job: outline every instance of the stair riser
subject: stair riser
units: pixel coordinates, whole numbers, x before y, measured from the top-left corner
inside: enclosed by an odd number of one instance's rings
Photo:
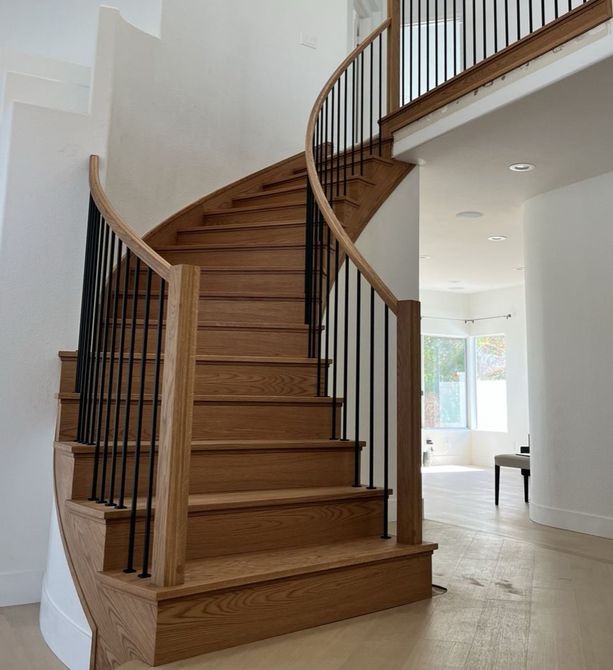
[[[195,394],[199,395],[304,396],[312,396],[316,394],[317,386],[317,367],[313,365],[301,365],[245,364],[229,362],[220,363],[209,361],[197,361],[195,373]],[[63,362],[61,372],[60,393],[70,393],[75,391],[76,360],[72,359]],[[146,394],[152,393],[155,375],[155,362],[148,358],[146,369]],[[122,374],[122,389],[125,393],[127,383],[127,362],[124,356],[124,366]],[[113,389],[115,389],[118,378],[118,358],[116,356],[113,373]],[[134,383],[140,382],[140,360],[136,362]],[[108,388],[109,371],[107,366],[106,382],[104,388]],[[162,363],[160,379],[164,376]],[[320,385],[323,391],[323,373]]]
[[[282,188],[287,188],[302,187],[306,188],[307,182],[307,176],[294,176],[265,184],[262,187],[264,191],[270,190],[274,190]]]
[[[302,488],[317,486],[350,486],[353,482],[354,453],[352,449],[311,449],[299,450],[290,448],[285,450],[252,450],[204,452],[197,449],[192,450],[190,470],[190,494],[220,493],[233,491]],[[90,496],[93,467],[93,456],[79,454],[75,459],[73,487],[73,499],[84,500]],[[142,453],[139,472],[139,491],[146,491],[148,454]],[[132,487],[135,458],[134,452],[130,451],[127,458],[126,480]],[[120,488],[120,464],[122,452],[120,444],[118,451],[117,469],[115,479],[115,501]],[[107,459],[107,485],[105,497],[109,494],[110,477],[112,461],[110,455]]]
[[[348,164],[346,184],[345,190],[345,172],[341,163],[341,169],[338,173],[336,168],[332,174],[332,178],[336,180],[337,173],[340,177],[338,194],[335,185],[334,195],[347,196],[352,199],[358,201],[366,193],[372,189],[372,185],[368,184],[363,181],[351,179],[351,168]],[[265,187],[262,193],[249,199],[253,205],[262,204],[269,202],[274,202],[275,195],[268,195]],[[278,185],[275,187],[282,188],[292,186],[292,183]],[[306,199],[306,187],[302,197]],[[296,181],[300,181],[299,177]]]
[[[359,501],[338,501],[334,502],[261,507],[256,509],[228,509],[220,511],[190,512],[188,520],[187,541],[187,560],[260,551],[311,546],[381,535],[383,507],[381,499]],[[128,545],[129,529],[129,517],[119,520],[112,520],[107,525],[104,570],[125,568],[125,553],[119,549]],[[144,524],[142,517],[136,523],[136,557],[142,554]]]
[[[291,356],[301,357],[306,356],[308,351],[308,331],[303,329],[293,330],[263,330],[255,328],[221,328],[199,328],[197,338],[197,355],[237,355],[237,351],[243,356]],[[143,328],[140,324],[136,329],[135,338],[135,351],[142,351]],[[149,329],[149,346],[154,342],[157,332],[157,327],[152,325]],[[128,324],[126,328],[126,350],[128,350],[131,336],[131,328]]]
[[[247,248],[216,250],[200,250],[166,251],[161,254],[170,264],[188,264],[206,267],[218,266],[243,267],[263,266],[272,268],[277,267],[304,268],[305,254],[303,247],[290,247],[289,248],[269,249]]]
[[[204,213],[204,224],[238,223],[263,222],[295,220],[299,220],[306,217],[306,201],[301,201],[283,207],[242,212],[235,209],[229,208],[228,212]]]
[[[270,226],[259,228],[247,228],[241,229],[233,228],[227,231],[215,230],[206,230],[206,228],[199,228],[192,231],[182,231],[177,234],[177,244],[237,244],[260,243],[278,243],[303,244],[305,236],[305,224],[296,225],[288,225]]]
[[[226,590],[204,598],[193,596],[160,603],[158,608],[156,648],[155,657],[146,659],[148,663],[158,665],[180,659],[357,616],[431,598],[431,555],[419,555],[375,564],[347,567],[333,571],[280,580],[240,589]],[[126,616],[134,617],[134,610],[126,611]]]
[[[299,205],[306,206],[306,186],[299,191],[293,191],[289,193],[274,193],[270,194],[265,192],[259,193],[249,197],[241,197],[233,201],[235,207],[269,206],[274,205]]]
[[[260,299],[256,297],[235,298],[227,299],[208,296],[201,296],[199,304],[199,321],[250,323],[274,323],[281,322],[299,325],[304,323],[304,299]],[[157,293],[150,298],[150,319],[157,318],[159,309]],[[137,319],[143,319],[146,311],[145,296],[138,297],[137,306]],[[127,311],[129,315],[133,314],[133,299],[129,295]]]
[[[201,290],[211,292],[233,292],[237,293],[241,291],[266,294],[271,293],[276,294],[283,293],[300,295],[304,290],[304,273],[300,268],[293,271],[242,271],[241,267],[231,271],[216,271],[207,267],[201,274]],[[146,274],[142,272],[139,281],[139,290],[144,292],[146,285]]]
[[[329,404],[267,403],[196,402],[194,406],[192,440],[227,439],[324,439],[331,437],[331,419],[332,411]],[[62,400],[60,408],[59,441],[69,441],[75,439],[78,417],[78,402],[74,400]],[[149,439],[151,422],[151,403],[145,402],[143,412],[143,439]],[[131,424],[129,439],[135,439],[134,429],[136,424],[135,419]],[[132,418],[134,418],[138,403],[133,402]],[[337,410],[337,427],[340,419],[340,406]],[[114,400],[111,404],[111,411],[114,417],[115,405]],[[120,423],[123,416],[122,407]]]

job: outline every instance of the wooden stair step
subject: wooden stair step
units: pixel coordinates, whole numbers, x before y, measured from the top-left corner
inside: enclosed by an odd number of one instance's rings
[[[299,219],[286,221],[234,223],[196,226],[177,229],[177,244],[183,244],[192,243],[201,244],[258,242],[263,243],[302,243],[305,236],[305,221]]]
[[[114,622],[133,642],[141,658],[155,666],[225,648],[431,598],[431,554],[437,548],[435,544],[401,545],[395,541],[371,537],[300,548],[292,548],[197,560],[186,562],[185,583],[171,587],[155,587],[148,580],[125,574],[119,570],[99,573],[96,578],[105,595],[114,605]],[[155,631],[142,638],[137,621],[154,619]]]
[[[197,354],[224,355],[239,352],[243,355],[284,356],[305,356],[308,350],[308,326],[301,323],[273,322],[259,322],[255,323],[231,321],[200,321],[198,325],[197,342]],[[144,324],[142,320],[136,319],[136,348],[141,347]],[[126,350],[130,340],[132,321],[126,320]],[[149,336],[154,338],[158,321],[152,318],[149,329]]]
[[[365,151],[364,157],[363,161],[365,165],[374,165],[388,167],[394,166],[395,162],[394,160],[376,155],[370,155]],[[307,176],[307,172],[306,168],[296,168],[293,174],[296,176]],[[332,169],[336,170],[337,162],[335,154],[333,159],[328,158],[328,165],[334,164]],[[356,152],[356,163],[355,167],[359,170],[360,157],[359,156],[359,148]],[[351,152],[348,155],[348,163],[351,156]],[[344,171],[344,165],[342,164],[340,169]],[[368,180],[368,175],[360,175],[365,176]]]
[[[341,486],[191,494],[189,498],[187,530],[187,560],[207,557],[312,545],[381,535],[384,490],[379,488]],[[126,501],[127,509],[119,509],[89,501],[67,501],[68,509],[75,514],[106,522],[106,532],[104,569],[120,568],[125,558],[117,549],[124,542],[129,528],[131,512],[131,499]],[[146,498],[138,498],[136,505],[136,554],[142,553],[142,533],[146,512]],[[155,517],[156,502],[153,498],[153,513]]]
[[[293,186],[257,191],[240,195],[233,198],[233,206],[239,207],[256,206],[268,206],[274,204],[306,204],[306,184],[299,186]]]
[[[103,582],[147,600],[159,602],[192,595],[214,592],[293,577],[352,566],[429,553],[437,548],[436,544],[407,545],[398,543],[394,537],[388,540],[370,537],[341,542],[336,542],[319,546],[244,553],[238,556],[223,556],[190,561],[186,564],[184,584],[168,587],[156,587],[147,579],[140,579],[133,574],[127,574],[122,571],[108,571],[99,575],[99,579]]]
[[[325,397],[217,395],[194,396],[193,421],[193,439],[230,439],[234,438],[257,439],[269,438],[274,439],[297,438],[324,439],[332,434],[332,399]],[[78,417],[79,393],[63,393],[58,395],[61,404],[58,440],[73,439],[76,434]],[[151,426],[152,396],[145,396],[143,403],[143,439],[149,439]],[[336,430],[338,431],[343,400],[339,397],[336,401]],[[130,403],[137,405],[139,397],[132,397]],[[111,411],[115,411],[115,399],[111,398]],[[134,424],[128,437],[134,439]]]
[[[196,355],[196,363],[194,392],[198,395],[269,395],[312,396],[317,390],[318,363],[315,358],[219,355]],[[77,352],[59,352],[62,363],[60,386],[60,392],[70,392],[74,390],[77,360]],[[152,392],[155,374],[154,356],[150,354],[147,358],[145,385],[147,394]],[[122,388],[124,392],[127,384],[127,376],[123,375]],[[141,354],[136,354],[134,358],[140,368]],[[323,375],[320,375],[320,384],[322,393],[324,381]],[[118,352],[113,358],[119,359]],[[322,363],[329,365],[331,361]],[[117,372],[115,367],[115,382]]]
[[[230,207],[215,209],[203,209],[203,216],[204,221],[211,224],[220,223],[261,222],[281,221],[290,219],[305,218],[306,214],[306,201],[302,202],[297,202],[290,204],[285,204],[255,205],[240,207]]]
[[[264,191],[275,190],[282,188],[297,188],[302,183],[302,189],[306,187],[308,174],[305,169],[291,176],[278,179],[268,182],[262,186]],[[347,179],[348,183],[362,184],[364,186],[374,186],[375,182],[365,177],[355,174],[351,176],[351,169],[349,165],[348,170]],[[342,174],[344,179],[344,168],[342,168]]]
[[[272,243],[197,245],[171,245],[155,249],[160,255],[172,264],[189,264],[206,267],[219,266],[242,266],[265,265],[271,267],[281,267],[304,268],[305,252],[304,242],[300,243]]]
[[[339,440],[265,440],[218,440],[196,441],[192,442],[189,490],[191,494],[253,490],[310,488],[316,485],[325,487],[348,486],[353,483],[355,442]],[[72,494],[73,499],[86,499],[90,495],[92,464],[95,447],[72,442],[57,442],[54,448],[74,461],[74,486]],[[133,481],[135,457],[135,442],[129,442],[127,446],[127,481]],[[147,470],[148,449],[141,451],[140,488],[145,491]],[[114,491],[119,491],[121,473],[117,471]],[[118,446],[118,459],[124,454],[121,442]],[[110,473],[111,453],[107,458],[107,473]],[[362,441],[358,446],[361,451],[366,445]]]

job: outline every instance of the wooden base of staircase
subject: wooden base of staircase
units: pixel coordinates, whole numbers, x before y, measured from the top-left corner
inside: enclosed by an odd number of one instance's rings
[[[121,550],[125,545],[125,512],[87,501],[82,497],[84,472],[91,459],[91,448],[80,445],[57,443],[55,453],[56,498],[65,546],[75,581],[94,631],[93,669],[109,670],[136,658],[155,665],[425,599],[431,597],[431,555],[437,545],[400,545],[393,539],[381,540],[379,503],[382,491],[349,487],[300,488],[191,496],[188,558],[183,585],[161,589],[135,574],[123,573]],[[200,479],[192,473],[194,489],[210,476],[206,466],[200,469]],[[239,445],[227,443],[220,448],[230,456]],[[290,450],[298,447],[298,443],[284,446]]]

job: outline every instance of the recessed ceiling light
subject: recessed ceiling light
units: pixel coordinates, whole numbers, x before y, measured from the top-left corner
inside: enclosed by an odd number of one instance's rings
[[[516,271],[521,271],[519,272],[525,271],[526,268],[522,266],[517,267],[513,268]]]
[[[462,211],[457,213],[456,216],[457,218],[470,219],[478,219],[483,217],[483,213],[479,211],[474,211],[468,210],[470,211]]]
[[[524,172],[529,172],[534,170],[536,166],[534,164],[526,163],[516,163],[509,166],[509,168],[511,171],[523,173]]]
[[[420,260],[430,260],[431,258],[431,256],[427,255],[420,255]]]
[[[507,240],[507,236],[498,235],[488,236],[488,240],[492,242],[502,242]]]
[[[453,286],[449,288],[449,290],[458,291],[464,290],[465,287],[461,286]]]
[[[460,284],[462,283],[461,280],[450,280],[449,283],[452,284]]]

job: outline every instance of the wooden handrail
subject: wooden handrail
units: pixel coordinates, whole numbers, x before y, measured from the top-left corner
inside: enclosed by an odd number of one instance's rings
[[[362,255],[344,229],[342,224],[336,215],[326,196],[317,171],[313,147],[317,120],[326,99],[344,72],[358,56],[362,53],[381,35],[389,28],[392,23],[391,19],[387,19],[364,40],[341,64],[336,70],[325,85],[318,97],[309,118],[306,136],[306,163],[309,180],[315,200],[327,224],[332,231],[340,246],[364,277],[394,314],[398,313],[398,300],[394,294]]]
[[[133,254],[166,281],[170,280],[171,265],[142,240],[123,220],[119,213],[114,209],[101,185],[99,175],[99,156],[91,154],[89,162],[89,180],[91,195],[99,211],[115,234]]]

